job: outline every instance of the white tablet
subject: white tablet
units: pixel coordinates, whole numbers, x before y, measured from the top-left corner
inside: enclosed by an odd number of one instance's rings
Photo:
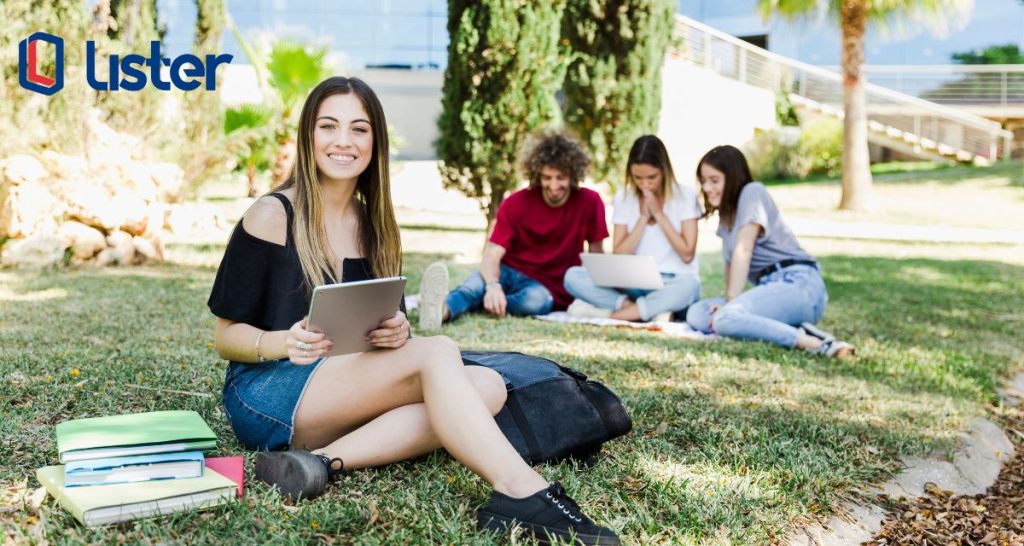
[[[615,288],[656,290],[662,288],[664,284],[653,257],[648,255],[581,253],[581,261],[594,282],[598,286]]]
[[[403,276],[325,285],[315,287],[311,300],[307,330],[325,333],[334,344],[333,349],[322,356],[333,356],[368,351],[377,348],[365,339],[367,334],[376,329],[382,321],[393,316],[399,311],[407,278]]]

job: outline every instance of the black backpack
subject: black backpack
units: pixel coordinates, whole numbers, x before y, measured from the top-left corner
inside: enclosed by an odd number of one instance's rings
[[[633,425],[621,400],[607,387],[570,368],[563,367],[548,359],[515,352],[501,352],[495,353],[464,351],[462,355],[465,364],[488,367],[500,373],[505,381],[508,392],[506,404],[495,417],[497,423],[510,442],[529,464],[556,462],[568,458],[579,461],[586,465],[592,464],[603,443],[629,432]]]

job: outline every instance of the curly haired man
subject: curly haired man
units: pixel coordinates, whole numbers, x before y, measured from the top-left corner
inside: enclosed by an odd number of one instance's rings
[[[465,313],[482,309],[497,317],[539,315],[558,309],[565,309],[573,299],[564,289],[563,278],[567,269],[579,264],[585,241],[589,252],[603,252],[602,241],[608,237],[604,205],[598,193],[578,186],[586,176],[590,160],[580,143],[562,134],[549,134],[538,138],[527,148],[522,161],[522,170],[529,180],[529,186],[513,193],[503,201],[497,212],[495,226],[484,251],[480,269],[472,274],[456,289],[448,292],[448,271],[442,262],[431,264],[424,272],[421,288],[420,313],[420,329],[430,330]]]

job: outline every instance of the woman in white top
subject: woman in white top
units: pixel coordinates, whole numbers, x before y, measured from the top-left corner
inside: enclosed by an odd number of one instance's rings
[[[622,289],[597,286],[585,268],[577,266],[569,269],[564,278],[565,287],[576,299],[567,311],[575,316],[604,317],[631,321],[670,320],[672,312],[682,311],[700,298],[699,267],[695,252],[698,231],[697,220],[702,214],[694,189],[680,185],[676,180],[666,148],[657,136],[647,135],[636,139],[630,151],[626,168],[627,185],[614,197],[613,236],[613,253],[653,256],[665,283],[664,287],[656,290]]]

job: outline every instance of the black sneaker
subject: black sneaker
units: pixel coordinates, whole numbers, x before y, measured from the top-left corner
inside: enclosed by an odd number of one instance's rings
[[[329,459],[328,457],[301,450],[290,450],[275,452],[260,452],[257,456],[255,467],[256,479],[278,488],[282,494],[294,500],[314,498],[322,494],[331,478],[345,473],[343,463],[340,458]]]
[[[494,491],[489,502],[477,512],[478,530],[504,532],[513,525],[518,525],[535,536],[540,544],[549,545],[553,540],[588,546],[616,546],[620,544],[619,538],[612,530],[598,525],[582,513],[575,501],[568,496],[560,484],[555,482],[546,489],[525,498],[517,499]]]

